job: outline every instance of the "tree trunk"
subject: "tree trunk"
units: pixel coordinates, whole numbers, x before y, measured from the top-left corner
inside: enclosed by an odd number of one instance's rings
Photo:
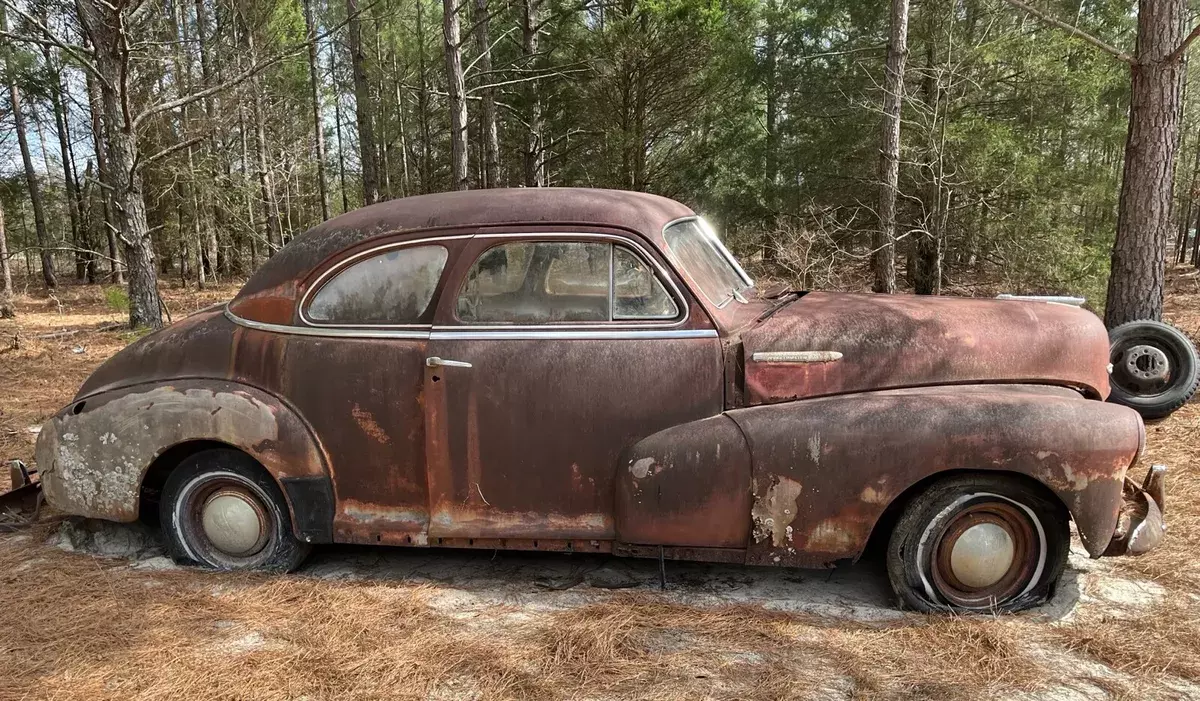
[[[13,294],[13,287],[5,227],[3,204],[0,200],[0,286],[0,292],[2,296],[9,297]]]
[[[499,154],[499,146],[495,94],[495,88],[487,87],[481,90],[480,112],[482,139],[483,187],[491,188],[500,187]],[[492,62],[491,53],[489,5],[488,0],[475,0],[475,8],[477,16],[475,34],[479,52],[478,64],[483,84],[491,81]]]
[[[311,7],[312,0],[304,0],[304,13],[307,31],[308,51],[308,64],[309,70],[317,180],[323,222],[330,218],[329,199],[326,171],[326,151],[323,126],[321,116],[320,90],[319,86],[317,34]]]
[[[49,235],[47,231],[40,190],[33,164],[26,132],[26,125],[20,102],[20,95],[16,81],[15,69],[7,56],[5,68],[7,76],[11,108],[24,168],[25,176],[35,220],[36,241],[39,248],[43,280],[48,291],[57,287]],[[0,5],[0,31],[7,31],[8,27],[3,5]]]
[[[204,232],[201,244],[203,261],[210,278],[216,281],[219,270],[228,273],[228,263],[222,260],[218,231],[227,232],[226,227],[222,226],[223,218],[209,188],[203,187],[201,183],[193,182],[193,191],[197,211]],[[208,20],[204,0],[195,0],[194,6],[196,18],[196,41],[199,51],[203,89],[214,85],[213,72],[208,53],[209,42],[217,36],[210,37],[208,30]],[[200,147],[201,160],[205,163],[213,182],[219,181],[221,173],[212,157],[212,140],[205,140]],[[204,112],[209,128],[214,128],[216,118],[212,97],[203,99]]]
[[[157,276],[142,190],[141,176],[137,168],[137,136],[126,108],[129,88],[126,82],[129,72],[127,47],[128,38],[121,33],[126,20],[112,4],[98,0],[80,0],[79,5],[82,23],[93,45],[93,58],[99,73],[105,77],[106,84],[100,84],[100,100],[103,110],[104,146],[114,206],[114,217],[124,250],[125,263],[127,267],[130,323],[131,328],[146,326],[155,329],[162,327],[162,306],[157,287]]]
[[[1137,47],[1132,69],[1130,115],[1116,237],[1112,253],[1105,321],[1110,328],[1129,321],[1144,319],[1161,320],[1164,292],[1164,267],[1167,239],[1169,235],[1174,165],[1180,116],[1180,99],[1184,75],[1181,59],[1166,60],[1182,41],[1182,25],[1187,6],[1185,0],[1139,0]]]
[[[108,247],[109,283],[119,285],[124,284],[124,275],[120,259],[113,214],[114,207],[112,197],[112,191],[104,142],[103,113],[102,100],[99,85],[89,71],[87,77],[87,85],[93,142],[93,148],[96,158],[96,177],[99,183],[99,194],[102,204],[102,220],[98,223],[102,228]]]
[[[424,48],[426,44],[425,37],[423,11],[424,0],[416,0],[416,31],[418,59],[418,107],[417,114],[420,122],[421,138],[421,155],[419,162],[422,194],[432,191],[431,153],[432,143],[429,102],[429,79]]]
[[[274,205],[274,187],[272,174],[268,167],[267,158],[269,150],[261,92],[258,77],[251,78],[252,106],[255,124],[257,173],[266,232],[270,255],[282,248],[282,234],[280,230],[277,209]],[[258,61],[255,37],[252,29],[247,26],[244,28],[251,66]]]
[[[875,292],[894,293],[896,288],[895,255],[896,204],[898,184],[900,136],[900,121],[904,81],[905,62],[908,54],[907,41],[909,6],[908,0],[892,0],[890,33],[884,90],[883,121],[879,166],[880,191],[879,214],[879,227],[873,238],[872,270],[874,278],[873,287]]]
[[[465,190],[469,188],[468,171],[468,146],[467,109],[465,95],[465,83],[461,56],[460,33],[460,20],[455,0],[443,0],[443,46],[446,69],[450,115],[452,151],[451,188],[457,190]]]
[[[348,23],[348,39],[354,87],[362,178],[363,202],[364,206],[378,202],[379,194],[377,151],[373,126],[373,111],[370,96],[370,85],[366,68],[366,59],[362,44],[361,23],[359,15],[358,0],[346,0]]]
[[[83,231],[81,227],[78,205],[78,194],[69,135],[60,73],[49,46],[43,46],[43,56],[52,81],[49,91],[55,122],[64,180],[64,191],[70,224],[72,246],[76,249],[73,253],[76,264],[76,280],[85,281],[87,264],[84,249]]]
[[[527,129],[523,157],[524,183],[525,187],[540,187],[545,185],[543,153],[543,113],[539,80],[526,81],[524,89],[527,113],[526,117]],[[538,61],[540,21],[540,12],[543,0],[523,0],[521,20],[524,65],[527,70],[534,70]]]

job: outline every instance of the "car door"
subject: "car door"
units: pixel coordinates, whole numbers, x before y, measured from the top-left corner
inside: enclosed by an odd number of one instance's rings
[[[423,392],[425,350],[446,271],[471,236],[465,234],[374,242],[342,253],[307,285],[293,330],[287,335],[283,361],[270,354],[263,361],[283,373],[284,392],[311,424],[328,456],[335,494],[334,537],[337,542],[424,544],[428,525]]]
[[[676,424],[720,413],[723,400],[721,348],[710,320],[652,251],[630,235],[594,233],[479,233],[447,279],[429,343],[425,378],[427,457],[431,540],[480,545],[474,539],[532,539],[538,542],[508,547],[568,548],[573,540],[596,541],[613,539],[614,476],[623,450],[643,437]]]

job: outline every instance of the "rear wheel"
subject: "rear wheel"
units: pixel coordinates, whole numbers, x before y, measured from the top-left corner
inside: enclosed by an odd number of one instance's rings
[[[1051,594],[1065,564],[1069,545],[1068,514],[1060,502],[1042,489],[1010,477],[995,475],[965,475],[940,481],[918,496],[906,507],[891,536],[887,556],[889,577],[902,606],[922,611],[1016,611],[1041,603]]]
[[[177,562],[224,570],[259,570],[285,572],[295,569],[308,554],[309,546],[297,540],[291,530],[287,506],[276,484],[252,458],[234,449],[214,449],[199,452],[185,459],[169,476],[164,487],[160,504],[160,521],[170,553]]]

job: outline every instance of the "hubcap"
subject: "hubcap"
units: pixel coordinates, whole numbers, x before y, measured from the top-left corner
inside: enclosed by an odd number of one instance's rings
[[[1035,575],[1044,546],[1036,534],[1033,522],[1019,507],[1011,503],[989,499],[977,501],[952,516],[935,541],[931,555],[931,580],[938,593],[947,603],[970,608],[982,608],[1002,603],[1020,594]]]
[[[1013,539],[1004,528],[994,523],[984,522],[967,528],[956,540],[951,550],[950,563],[951,570],[959,582],[972,589],[980,589],[994,585],[1002,579],[1012,566],[1015,553]]]
[[[201,522],[204,533],[211,544],[226,554],[236,556],[249,556],[261,550],[267,539],[266,515],[255,498],[239,490],[223,489],[212,494],[203,505]]]

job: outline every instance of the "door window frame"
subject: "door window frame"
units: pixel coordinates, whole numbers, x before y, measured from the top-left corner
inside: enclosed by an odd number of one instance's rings
[[[591,332],[603,331],[668,330],[679,329],[687,325],[691,317],[690,301],[662,263],[641,244],[629,237],[616,234],[591,232],[547,231],[522,231],[518,232],[480,232],[471,237],[478,241],[495,240],[494,243],[463,252],[470,255],[460,255],[460,265],[446,276],[444,287],[454,293],[444,293],[434,317],[434,331],[489,332],[513,332],[528,333],[579,330]],[[618,319],[539,324],[485,323],[463,322],[457,315],[457,301],[470,270],[486,252],[506,243],[536,243],[540,241],[577,242],[584,243],[600,241],[624,246],[647,265],[679,309],[674,317],[657,319]],[[610,252],[609,295],[614,294],[613,284],[612,256]]]

